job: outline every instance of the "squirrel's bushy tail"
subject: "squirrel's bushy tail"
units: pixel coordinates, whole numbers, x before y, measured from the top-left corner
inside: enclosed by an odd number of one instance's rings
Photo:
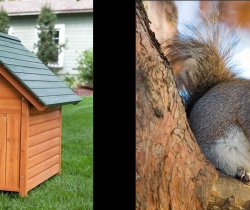
[[[170,60],[170,66],[179,66],[181,70],[175,73],[175,77],[176,83],[183,97],[186,108],[187,114],[191,111],[192,107],[197,100],[212,87],[217,84],[231,79],[236,77],[236,63],[232,61],[232,57],[236,52],[236,47],[240,40],[238,33],[238,29],[235,27],[230,28],[220,22],[220,12],[216,8],[211,11],[205,11],[207,12],[200,11],[200,22],[197,26],[191,23],[185,24],[182,31],[172,37],[162,44],[162,48],[165,55]]]

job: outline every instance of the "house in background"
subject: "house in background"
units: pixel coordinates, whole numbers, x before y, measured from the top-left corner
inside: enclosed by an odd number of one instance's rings
[[[34,52],[36,51],[34,45],[38,40],[36,25],[36,21],[43,5],[47,2],[49,2],[52,8],[57,15],[57,21],[55,27],[58,32],[55,38],[59,43],[63,43],[68,39],[67,48],[59,55],[58,64],[51,65],[56,68],[56,74],[62,79],[64,79],[64,75],[68,72],[73,75],[78,74],[77,67],[77,58],[79,57],[79,53],[93,46],[93,0],[82,0],[78,1],[74,0],[26,0],[24,1],[18,1],[0,2],[0,7],[3,6],[10,16],[10,23],[11,27],[8,33],[20,39],[22,43],[29,51]]]

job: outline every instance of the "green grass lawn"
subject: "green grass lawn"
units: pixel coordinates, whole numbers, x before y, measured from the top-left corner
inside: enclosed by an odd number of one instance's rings
[[[72,209],[87,210],[93,209],[93,96],[88,96],[84,97],[80,97],[84,100],[77,105],[67,105],[63,106],[62,119],[62,144],[61,175],[52,177],[35,188],[28,192],[28,198],[21,198],[18,193],[0,191],[0,209],[20,209],[24,210],[37,209],[57,209],[61,210],[65,209],[70,210]]]

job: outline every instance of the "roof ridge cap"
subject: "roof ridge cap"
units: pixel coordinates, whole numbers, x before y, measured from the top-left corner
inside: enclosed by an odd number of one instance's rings
[[[21,40],[14,36],[10,35],[0,32],[0,37],[7,38],[5,39],[9,39],[19,42],[21,42]]]

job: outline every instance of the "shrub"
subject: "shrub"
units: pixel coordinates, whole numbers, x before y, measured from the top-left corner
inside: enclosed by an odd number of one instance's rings
[[[65,76],[65,77],[64,81],[67,86],[72,89],[72,90],[77,89],[78,85],[84,85],[86,84],[78,80],[78,78],[76,78],[76,76],[71,75],[67,72]]]
[[[93,84],[93,49],[91,48],[80,53],[78,60],[77,58],[78,64],[77,70],[79,71],[78,79],[83,82],[87,84]]]

